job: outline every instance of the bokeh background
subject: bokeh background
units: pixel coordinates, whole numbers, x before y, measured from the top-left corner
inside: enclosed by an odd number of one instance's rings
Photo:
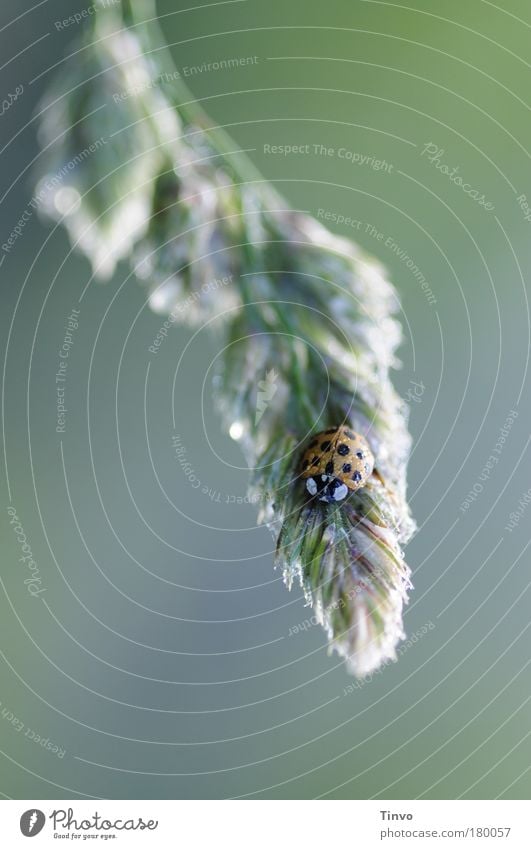
[[[415,588],[404,619],[409,637],[399,660],[356,688],[319,627],[295,628],[312,616],[297,587],[289,594],[272,566],[272,536],[255,525],[256,507],[243,503],[248,475],[237,444],[221,431],[204,379],[218,348],[205,333],[191,344],[178,373],[176,406],[178,430],[197,488],[175,458],[171,395],[176,363],[193,333],[176,327],[154,359],[147,350],[162,321],[146,306],[146,293],[122,266],[105,286],[91,280],[90,264],[71,250],[65,233],[32,215],[11,252],[1,252],[0,325],[3,361],[1,496],[0,794],[7,798],[313,798],[527,798],[530,784],[529,563],[529,333],[528,288],[531,234],[521,196],[531,197],[529,62],[531,14],[524,0],[429,3],[301,0],[196,4],[191,0],[160,0],[161,23],[179,69],[230,58],[257,56],[257,61],[237,68],[197,73],[186,80],[215,122],[222,124],[295,208],[356,219],[356,226],[329,224],[335,232],[352,237],[387,267],[401,297],[404,338],[395,384],[411,405],[410,498],[420,530],[407,551]],[[89,4],[59,0],[33,3],[4,0],[0,14],[2,98],[22,84],[24,93],[1,116],[1,243],[29,206],[34,190],[32,170],[39,157],[36,108],[56,65],[72,47],[84,23],[58,30],[54,23]],[[56,434],[55,374],[71,308],[81,310],[68,365],[66,431]],[[33,599],[23,582],[27,575],[8,512],[11,506],[23,527],[46,591]],[[480,205],[437,167],[437,161],[458,172],[493,208]],[[267,144],[310,144],[311,153],[285,157],[264,152]],[[380,170],[359,163],[361,155],[387,161]],[[432,163],[423,151],[429,143],[444,152]],[[334,155],[313,154],[313,144],[335,149]],[[338,157],[340,147],[352,151],[357,162]]]

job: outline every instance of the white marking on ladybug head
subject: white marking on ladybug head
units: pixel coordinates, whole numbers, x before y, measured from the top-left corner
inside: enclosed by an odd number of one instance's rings
[[[308,478],[306,482],[306,487],[308,492],[313,496],[317,493],[317,485],[314,479],[312,478]]]
[[[343,500],[348,494],[348,490],[347,485],[343,484],[334,490],[333,497],[336,502]]]

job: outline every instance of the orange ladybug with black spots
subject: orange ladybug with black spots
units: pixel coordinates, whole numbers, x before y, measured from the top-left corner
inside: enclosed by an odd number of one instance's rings
[[[306,488],[310,495],[318,497],[320,501],[331,503],[342,501],[352,492],[364,487],[373,470],[375,461],[367,440],[347,426],[339,426],[324,431],[313,438],[303,456],[302,460],[301,477],[306,480]]]

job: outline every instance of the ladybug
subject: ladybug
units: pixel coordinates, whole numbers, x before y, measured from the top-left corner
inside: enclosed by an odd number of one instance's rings
[[[304,454],[302,460],[301,477],[306,480],[306,490],[313,496],[318,496],[320,501],[331,503],[342,501],[349,493],[364,487],[373,470],[375,461],[368,443],[364,437],[344,425],[326,430],[314,437]]]

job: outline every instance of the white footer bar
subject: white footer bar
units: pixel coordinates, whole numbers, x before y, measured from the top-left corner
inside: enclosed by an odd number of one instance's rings
[[[286,847],[325,848],[336,845],[350,849],[371,849],[375,847],[423,847],[474,846],[524,849],[531,846],[531,829],[528,822],[529,804],[525,801],[430,801],[308,801],[304,800],[222,801],[132,800],[64,801],[11,800],[0,802],[0,846],[10,847],[28,846],[28,838],[35,838],[35,847],[83,845],[133,847],[183,847],[247,849],[282,849]]]

